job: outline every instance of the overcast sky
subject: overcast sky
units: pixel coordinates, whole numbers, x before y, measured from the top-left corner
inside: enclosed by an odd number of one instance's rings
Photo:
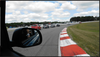
[[[7,1],[6,4],[6,18],[5,22],[7,23],[18,22],[32,22],[37,21],[41,22],[46,21],[69,21],[71,17],[80,16],[99,16],[99,1]]]

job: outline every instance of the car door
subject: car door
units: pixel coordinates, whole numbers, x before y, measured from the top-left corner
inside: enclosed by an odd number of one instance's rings
[[[17,52],[15,52],[17,51],[13,49],[12,46],[13,43],[10,41],[7,29],[5,23],[5,9],[6,1],[2,1],[0,0],[0,11],[2,11],[2,14],[1,12],[0,16],[2,16],[2,18],[0,18],[0,21],[2,21],[0,24],[1,26],[0,28],[1,32],[0,30],[1,33],[0,34],[1,38],[0,36],[1,40],[0,38],[1,42],[0,48],[1,54],[0,52],[0,57],[3,56],[8,57],[8,56],[12,57],[10,56],[15,57],[19,57],[23,56],[23,57],[25,56],[21,54]],[[41,41],[42,38],[41,37],[43,35],[40,35],[40,33],[37,29],[36,31],[38,32],[41,39],[40,39],[40,43]],[[25,28],[28,29],[30,28]],[[34,30],[35,32],[35,29],[33,29]],[[16,31],[15,29],[15,31],[14,34]],[[38,41],[38,43],[37,46],[39,43]],[[32,29],[31,27],[30,29]],[[15,35],[17,35],[16,33]],[[17,42],[19,42],[18,40]],[[4,6],[1,6],[2,5]],[[2,23],[2,24],[1,25],[1,23]],[[1,29],[2,29],[2,30],[1,31]],[[17,29],[17,31],[18,31],[18,30]],[[38,36],[38,35],[37,34],[37,36]],[[35,39],[36,39],[36,38],[35,37]],[[27,47],[26,46],[26,48],[27,48]],[[24,49],[24,48],[23,47],[23,49]]]
[[[22,56],[23,56],[23,55],[13,50],[10,44],[8,35],[7,30],[5,24],[5,1],[0,1],[0,5],[1,3],[0,7],[0,11],[2,11],[2,13],[1,12],[0,17],[2,14],[2,19],[1,17],[0,20],[1,22],[2,20],[2,25],[0,21],[0,24],[1,26],[0,27],[0,31],[1,29],[0,33],[1,31],[0,35],[3,35],[0,37],[1,39],[0,52],[1,50],[0,56],[11,56],[16,57],[20,56],[18,57]],[[2,5],[4,6],[1,6]]]
[[[40,25],[38,25],[38,28],[41,29]]]

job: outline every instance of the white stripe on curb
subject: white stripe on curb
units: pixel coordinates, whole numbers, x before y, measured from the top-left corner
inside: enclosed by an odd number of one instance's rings
[[[66,39],[64,40],[60,40],[60,46],[62,47],[71,45],[76,44],[75,42],[70,39]]]
[[[60,32],[63,33],[68,33],[66,32]]]
[[[67,34],[63,34],[65,35],[60,35],[60,39],[62,37],[70,36]]]
[[[79,54],[81,55],[76,55],[72,57],[76,57],[79,56],[77,57],[82,56],[91,56],[88,54]]]

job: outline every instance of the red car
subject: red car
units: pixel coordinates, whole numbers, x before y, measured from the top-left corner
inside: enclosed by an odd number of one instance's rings
[[[40,25],[36,24],[34,24],[30,27],[36,29],[41,30],[41,29]]]

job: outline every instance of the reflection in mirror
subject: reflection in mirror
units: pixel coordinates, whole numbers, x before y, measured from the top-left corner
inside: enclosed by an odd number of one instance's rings
[[[14,43],[20,43],[18,45],[25,47],[32,46],[37,44],[40,43],[40,36],[37,30],[31,29],[30,28],[24,28],[24,29],[22,29],[15,32],[15,35],[12,35],[16,37],[13,37],[13,39],[12,40]],[[17,33],[16,33],[17,32]],[[17,35],[16,34],[17,34]],[[18,36],[19,35],[19,36]],[[19,38],[20,38],[20,39]],[[19,39],[19,40],[18,40]]]
[[[33,31],[29,29],[24,29],[22,32],[23,35],[22,36],[26,38],[24,40],[23,38],[22,44],[25,46],[31,46],[37,43],[38,43],[39,39],[39,35],[37,31],[35,30]]]

